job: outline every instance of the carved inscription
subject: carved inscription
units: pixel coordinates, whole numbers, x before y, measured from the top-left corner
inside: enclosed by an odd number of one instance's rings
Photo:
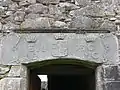
[[[26,38],[28,46],[28,54],[27,55],[28,59],[36,59],[37,57],[35,51],[35,44],[37,40],[37,38],[33,35],[28,35]]]
[[[85,43],[81,44],[79,41],[76,47],[76,52],[79,52],[77,53],[82,52],[84,56],[82,56],[88,59],[92,59],[90,58],[97,59],[99,58],[99,53],[96,52],[95,43],[94,45],[95,40],[94,42]]]
[[[52,44],[52,56],[57,57],[63,57],[68,55],[67,41],[59,40],[57,41],[55,42],[57,43]]]

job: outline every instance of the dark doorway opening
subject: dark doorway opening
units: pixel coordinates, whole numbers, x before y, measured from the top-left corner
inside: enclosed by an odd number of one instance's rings
[[[95,90],[95,68],[90,68],[80,65],[64,64],[50,64],[48,65],[43,65],[42,67],[38,67],[32,68],[30,70],[30,89],[28,90]],[[39,77],[37,76],[39,75],[47,75],[48,81],[46,82],[47,84],[47,88],[45,88],[40,84],[43,83]]]
[[[85,75],[49,75],[51,76],[47,76],[49,77],[48,82],[48,89],[51,90],[95,90],[95,85],[93,76]]]

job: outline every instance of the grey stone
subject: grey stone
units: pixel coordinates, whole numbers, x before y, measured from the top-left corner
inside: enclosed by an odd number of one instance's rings
[[[2,49],[1,47],[2,55],[1,59],[3,65],[19,65],[22,63],[27,64],[33,62],[40,61],[48,59],[56,59],[61,57],[66,58],[74,58],[86,61],[92,61],[90,62],[100,63],[113,64],[117,62],[118,60],[118,54],[117,49],[118,51],[117,37],[114,35],[110,33],[88,33],[84,34],[68,33],[63,33],[63,35],[59,35],[59,33],[52,33],[54,34],[48,33],[32,33],[25,35],[27,34],[22,33],[18,34],[14,33],[11,33],[2,39]],[[57,40],[56,42],[56,39],[58,39],[61,38],[65,40]],[[33,23],[32,26],[35,26]],[[40,27],[40,26],[41,25],[37,26]],[[32,27],[27,27],[30,28]],[[75,48],[70,48],[73,47]],[[24,53],[23,51],[24,48]]]
[[[104,75],[103,73],[104,79],[105,80],[111,81],[109,80],[114,81],[118,81],[119,76],[118,75],[118,66],[112,65],[105,65],[107,66],[104,65],[103,69],[104,71]]]
[[[104,23],[102,23],[99,29],[102,30],[103,30],[116,31],[116,26],[115,22],[106,20],[105,19]]]
[[[84,16],[78,16],[72,19],[71,26],[69,27],[73,28],[86,29],[84,30],[89,29],[90,29],[92,24],[92,19]]]
[[[27,0],[28,2],[32,4],[36,3],[36,0]]]
[[[6,11],[5,13],[6,17],[12,16],[14,12],[15,11]]]
[[[30,19],[26,19],[21,25],[21,29],[27,28],[28,29],[33,29],[46,28],[50,28],[49,18],[43,17],[39,17],[41,18],[37,18],[34,20]]]
[[[59,5],[61,8],[65,8],[66,10],[70,10],[79,9],[80,7],[74,4],[66,2],[62,3],[59,3]]]
[[[63,13],[59,10],[58,5],[51,5],[50,3],[49,8],[49,14],[55,15],[59,15]]]
[[[120,25],[120,20],[116,20],[115,23],[116,25]]]
[[[37,0],[38,2],[46,4],[53,3],[59,3],[60,0]]]
[[[106,16],[115,16],[116,12],[115,14],[114,7],[114,5],[108,5],[110,6],[105,6],[104,10],[105,8],[104,12]]]
[[[76,4],[81,6],[84,7],[90,4],[90,0],[75,0],[75,2],[78,3]]]
[[[26,14],[25,19],[33,19],[33,20],[40,17],[40,15],[38,14],[33,14],[31,13],[27,15]]]
[[[7,7],[14,2],[10,0],[4,0],[0,2],[1,6]]]
[[[105,81],[104,90],[120,90],[120,81],[107,81],[106,83]]]
[[[60,28],[67,28],[67,24],[65,22],[59,21],[54,21],[56,22],[52,25],[55,27]]]
[[[0,31],[1,31],[3,26],[1,22],[0,23]]]
[[[21,6],[27,6],[31,4],[26,0],[22,0],[24,1],[20,1],[19,4]]]
[[[21,82],[22,78],[4,78],[0,80],[0,90],[21,90]],[[4,87],[4,85],[5,85],[5,86]]]
[[[20,66],[12,66],[8,74],[6,75],[9,77],[20,77]]]
[[[15,11],[17,10],[19,6],[18,5],[15,1],[14,3],[13,3],[8,6],[8,10]]]
[[[4,15],[5,13],[5,8],[1,6],[0,7],[0,16]]]
[[[0,75],[4,75],[9,72],[10,68],[10,66],[6,66],[0,65]]]
[[[88,6],[87,6],[83,8],[76,10],[74,10],[74,15],[77,16],[83,15],[86,16],[99,17],[104,17],[105,16],[104,9],[102,8],[98,5],[90,5]]]
[[[106,5],[109,5],[114,4],[115,0],[101,0],[102,3]]]
[[[39,14],[43,13],[47,13],[48,11],[48,7],[41,4],[40,4],[36,3],[38,4],[33,4],[27,7],[29,8],[25,11],[28,13],[41,13]]]
[[[21,11],[16,11],[18,12],[15,12],[14,16],[14,20],[20,22],[22,22],[23,21],[25,16],[25,12]]]
[[[116,15],[115,18],[118,18],[116,19],[120,20],[120,15]]]
[[[27,73],[28,75],[27,71],[28,73],[27,67],[26,67],[22,65],[18,66],[12,66],[9,72],[6,76],[9,77],[16,77],[27,78]]]
[[[8,22],[8,23],[3,25],[3,29],[4,31],[11,30],[20,29],[19,25],[13,24],[15,23]]]

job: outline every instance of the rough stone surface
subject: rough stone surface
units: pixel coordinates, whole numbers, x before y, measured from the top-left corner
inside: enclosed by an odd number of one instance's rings
[[[36,18],[35,20],[31,19],[27,19],[21,24],[20,28],[22,29],[26,28],[24,29],[32,29],[37,28],[35,29],[44,28],[50,28],[49,18],[43,17],[45,18],[39,17],[41,18]]]
[[[96,81],[97,84],[96,87],[97,90],[120,90],[120,68],[118,54],[120,58],[120,48],[118,50],[118,42],[120,45],[120,0],[0,0],[0,32],[1,30],[0,39],[0,90],[27,90],[27,76],[28,74],[27,67],[21,65],[21,63],[28,63],[37,61],[41,60],[61,58],[61,57],[68,58],[73,58],[77,59],[90,61],[104,64],[102,67],[102,65],[97,68]],[[18,30],[21,32],[26,29],[32,29],[36,30],[45,29],[50,29],[51,31],[55,28],[60,29],[67,29],[71,30],[73,29],[86,30],[99,31],[104,30],[102,31],[108,30],[114,34],[110,35],[105,33],[101,34],[86,34],[88,33],[80,34],[60,34],[56,33],[52,34],[33,34],[31,35],[18,33],[20,34],[13,33],[12,30]],[[117,36],[119,41],[114,37]]]
[[[48,10],[47,6],[45,6],[41,4],[35,4],[28,6],[28,7],[26,11],[28,13],[41,13],[39,14],[43,13],[47,13],[48,11]]]
[[[115,22],[120,19],[119,16],[120,15],[119,0],[79,0],[21,0],[2,0],[0,3],[0,15],[1,23],[4,24],[8,23],[8,21],[14,24],[16,24],[20,26],[22,22],[23,23],[26,22],[26,19],[30,19],[29,18],[33,20],[37,18],[39,18],[39,16],[43,17],[43,19],[46,18],[51,18],[52,22],[50,23],[50,27],[57,28],[55,27],[57,26],[54,27],[54,23],[55,23],[59,21],[67,25],[64,26],[68,28],[76,28],[88,30],[88,28],[94,30],[107,30],[115,32],[117,29],[118,31],[118,22]],[[64,28],[63,24],[59,26],[58,26],[56,27],[62,28]],[[38,27],[34,27],[34,29],[38,29]],[[33,29],[33,27],[29,27],[32,29]],[[4,28],[1,29],[4,30]],[[72,23],[72,27],[71,26]],[[43,26],[42,28],[44,28]]]

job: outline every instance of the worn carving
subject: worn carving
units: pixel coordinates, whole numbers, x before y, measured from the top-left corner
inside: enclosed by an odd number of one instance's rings
[[[67,41],[63,41],[59,40],[60,41],[56,41],[56,43],[52,44],[52,56],[59,57],[63,57],[68,55]]]
[[[115,62],[117,57],[118,57],[117,54],[117,42],[115,36],[114,36],[111,34],[85,34],[87,35],[81,34],[70,33],[68,34],[61,34],[60,37],[58,32],[58,34],[56,33],[53,34],[49,33],[44,34],[42,33],[33,33],[29,34],[19,34],[19,38],[18,39],[15,35],[11,35],[7,36],[7,40],[5,37],[2,41],[2,49],[1,47],[2,52],[1,59],[3,64],[16,64],[32,62],[32,61],[49,59],[60,58],[64,57],[65,58],[78,58],[84,60],[90,60],[92,61],[101,63],[106,62]],[[91,39],[87,38],[87,42],[85,37],[92,37],[90,38]],[[55,38],[57,39],[54,39],[55,35],[57,35],[59,36]],[[18,49],[14,49],[13,51],[13,47]],[[64,40],[63,38],[64,36]],[[24,49],[24,53],[23,51]],[[17,47],[14,47],[15,46]]]
[[[62,40],[67,36],[63,33],[56,33],[55,35],[54,33],[54,38],[57,40]]]

